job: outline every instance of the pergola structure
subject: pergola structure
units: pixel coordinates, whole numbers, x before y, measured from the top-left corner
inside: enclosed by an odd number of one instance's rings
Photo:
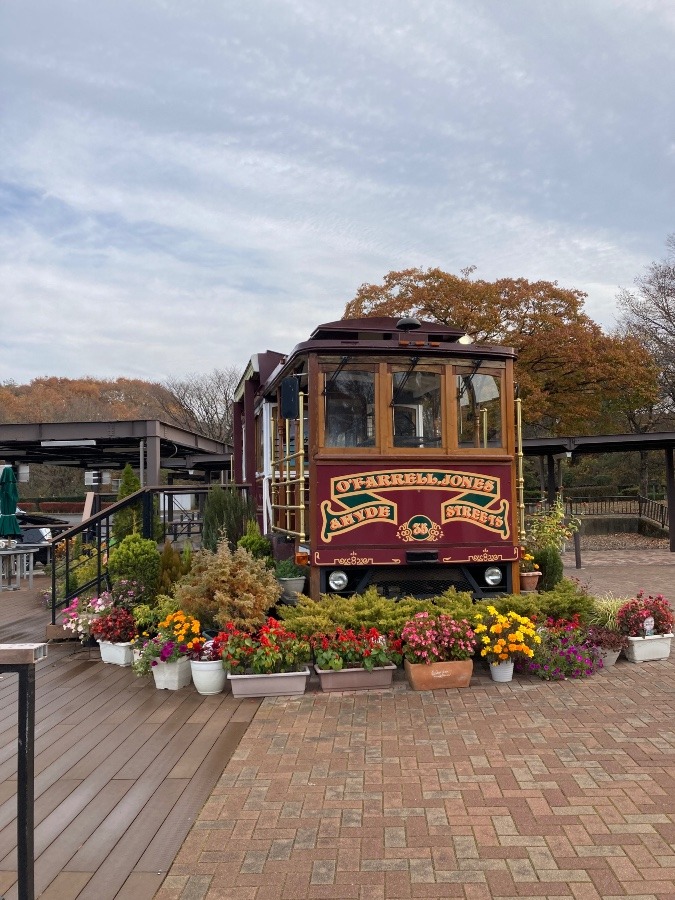
[[[554,500],[558,486],[555,477],[555,460],[563,456],[572,458],[576,455],[621,452],[629,452],[663,450],[665,455],[668,520],[670,524],[670,551],[675,552],[675,506],[675,467],[674,462],[675,440],[675,432],[656,433],[558,437],[529,439],[523,439],[523,451],[526,456],[546,457],[547,463],[547,493],[550,501]]]
[[[128,463],[140,470],[142,486],[160,486],[160,468],[169,469],[173,475],[188,479],[199,474],[204,482],[209,482],[214,474],[230,473],[230,454],[226,445],[207,437],[158,420],[130,420],[124,421],[70,422],[35,424],[0,424],[0,459],[12,464],[47,464],[93,470],[120,470]]]

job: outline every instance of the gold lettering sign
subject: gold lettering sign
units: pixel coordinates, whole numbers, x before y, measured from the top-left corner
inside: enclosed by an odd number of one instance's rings
[[[441,525],[464,521],[501,536],[504,541],[509,537],[509,501],[500,496],[500,478],[481,474],[452,470],[398,469],[336,476],[330,480],[330,499],[321,501],[322,528],[321,533],[323,541],[329,543],[334,535],[344,533],[372,522],[397,524],[398,504],[382,495],[407,489],[443,491],[446,496],[441,503]],[[403,533],[399,531],[399,537],[403,540]]]

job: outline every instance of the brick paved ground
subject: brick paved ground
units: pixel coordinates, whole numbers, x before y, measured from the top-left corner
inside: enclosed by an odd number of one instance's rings
[[[566,576],[579,578],[592,594],[599,595],[610,592],[617,596],[634,596],[634,592],[642,587],[650,593],[661,593],[675,602],[675,554],[663,549],[632,550],[626,549],[619,551],[582,551],[581,557],[582,569],[576,569],[573,550],[564,554],[564,571]]]
[[[370,900],[459,897],[474,900],[492,898],[670,898],[675,894],[675,733],[671,704],[675,691],[675,664],[671,661],[636,665],[624,662],[588,680],[553,683],[526,680],[496,686],[481,669],[467,690],[414,693],[401,681],[391,691],[266,699],[175,861],[156,900],[347,898]]]
[[[307,898],[386,900],[457,897],[473,900],[525,897],[542,898],[669,900],[675,896],[675,654],[669,661],[635,665],[624,662],[585,681],[549,683],[520,679],[509,685],[493,684],[483,668],[476,668],[470,689],[415,693],[399,680],[391,691],[325,695],[313,692],[301,699],[266,699],[177,857],[155,900],[301,900]],[[638,585],[660,591],[675,586],[675,556],[662,553],[654,560],[646,556],[638,572],[634,558],[605,555],[604,561],[585,559],[586,572],[618,593],[631,593]],[[653,564],[665,587],[652,586]]]

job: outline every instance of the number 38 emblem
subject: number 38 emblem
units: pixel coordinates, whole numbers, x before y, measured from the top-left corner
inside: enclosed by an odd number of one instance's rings
[[[400,539],[407,542],[416,541],[436,541],[443,536],[440,526],[424,515],[416,515],[399,527],[397,535]]]

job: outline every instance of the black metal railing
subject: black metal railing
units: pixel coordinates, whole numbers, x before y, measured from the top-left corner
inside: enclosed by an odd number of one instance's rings
[[[210,488],[178,487],[145,487],[103,509],[84,521],[64,531],[52,541],[51,566],[52,583],[51,594],[51,623],[55,625],[58,611],[70,603],[74,597],[91,592],[97,595],[112,586],[108,572],[108,553],[112,546],[112,525],[115,514],[135,506],[139,507],[138,529],[144,538],[152,538],[162,543],[168,538],[173,544],[189,539],[197,550],[201,545],[204,500]],[[184,509],[179,498],[187,494],[197,497],[197,509]]]
[[[665,503],[640,496],[620,496],[618,497],[592,498],[568,498],[564,500],[564,508],[566,516],[602,516],[625,515],[634,516],[640,519],[647,519],[665,529],[669,527],[668,516],[668,508]],[[526,513],[531,514],[539,510],[546,510],[551,507],[547,500],[535,503],[526,503]]]

